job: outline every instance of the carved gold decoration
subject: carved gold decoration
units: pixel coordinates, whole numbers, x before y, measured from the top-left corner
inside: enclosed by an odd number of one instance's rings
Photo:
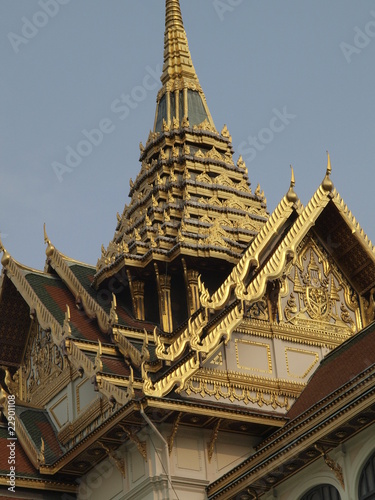
[[[120,472],[124,479],[126,476],[126,467],[125,458],[123,457],[119,457],[117,452],[116,452],[112,450],[102,442],[98,440],[98,443],[105,451],[107,455],[110,460],[117,468]]]
[[[94,369],[97,371],[103,371],[103,364],[101,359],[102,353],[102,347],[101,342],[98,338],[98,343],[97,356],[96,354]]]
[[[153,384],[147,373],[143,362],[142,365],[142,377],[144,381],[143,390],[146,395],[151,395],[155,397],[161,397],[167,394],[177,385],[177,392],[181,391],[187,379],[198,370],[200,365],[198,352],[197,354],[179,366],[165,377]]]
[[[177,432],[180,421],[183,414],[183,412],[179,412],[177,415],[177,416],[174,421],[171,434],[169,437],[168,442],[168,446],[169,454],[171,454],[173,448],[174,440],[175,437]]]
[[[5,366],[0,366],[0,370],[1,369],[5,371],[5,378],[4,380],[8,390],[9,394],[18,396],[19,397],[20,390],[19,385],[19,372],[17,371],[14,376],[14,379],[9,371],[9,369]]]
[[[121,328],[114,328],[112,333],[117,346],[120,351],[125,359],[130,359],[135,366],[140,367],[142,361],[141,358],[141,353],[131,344],[122,331]]]
[[[262,200],[266,201],[265,198],[263,189],[262,191],[259,183],[255,191],[255,195],[261,199]]]
[[[117,304],[116,296],[113,292],[112,295],[112,299],[110,312],[109,317],[109,321],[111,325],[119,323],[118,322],[118,316],[116,312]]]
[[[212,180],[208,174],[206,170],[200,174],[196,177],[196,181],[199,182],[208,184],[212,184]]]
[[[45,444],[43,439],[41,436],[41,440],[40,449],[38,453],[38,464],[40,465],[44,465],[45,463]]]
[[[204,130],[209,131],[215,133],[217,133],[217,131],[214,125],[212,125],[206,118],[203,122],[198,125],[194,125],[193,130],[195,131],[199,131]]]
[[[223,364],[223,356],[222,352],[219,352],[210,362],[210,364],[218,366],[222,366]]]
[[[142,348],[141,353],[141,358],[142,362],[145,361],[149,361],[150,357],[150,353],[148,347],[148,334],[146,329],[144,329],[144,336]]]
[[[229,139],[229,142],[232,142],[232,138],[228,130],[227,125],[224,125],[224,126],[221,132],[221,135],[226,138]]]
[[[238,383],[234,385],[227,382],[213,381],[211,379],[192,377],[185,383],[184,391],[188,396],[193,395],[198,395],[204,398],[208,396],[219,400],[228,400],[232,402],[236,401],[245,405],[255,405],[260,408],[266,406],[274,410],[278,409],[287,410],[289,409],[294,400],[288,396],[281,393],[280,389],[275,388],[273,391],[269,389],[265,389],[261,391],[257,388]],[[299,392],[303,389],[301,388]]]
[[[355,311],[359,309],[359,305],[348,283],[341,274],[334,263],[318,244],[313,239],[309,238],[301,243],[295,265],[286,270],[286,278],[281,295],[284,306],[283,316],[285,321],[298,325],[306,321],[319,322],[320,328],[325,328],[324,324],[329,328],[341,328],[347,331],[349,336],[357,330]]]
[[[22,393],[25,394],[27,402],[32,402],[37,393],[41,391],[56,378],[60,376],[66,366],[66,362],[60,350],[52,340],[51,332],[42,329],[35,321],[30,338],[24,357],[25,361],[22,367],[22,378],[24,385]]]
[[[210,464],[211,462],[214,451],[215,444],[217,440],[219,431],[219,428],[222,421],[222,419],[219,419],[215,424],[214,428],[213,429],[211,438],[208,444],[207,443],[208,458]]]
[[[146,463],[147,461],[147,445],[146,441],[141,441],[138,437],[136,433],[132,432],[123,425],[119,424],[120,427],[123,431],[128,437],[136,446],[139,452],[143,458]]]
[[[70,318],[70,309],[68,305],[66,305],[66,311],[64,316],[63,331],[63,335],[65,336],[69,336],[71,335]]]
[[[345,484],[343,470],[341,466],[331,458],[325,450],[320,446],[316,444],[315,443],[315,447],[322,455],[326,464],[329,468],[335,475],[343,489],[344,491],[345,489]]]

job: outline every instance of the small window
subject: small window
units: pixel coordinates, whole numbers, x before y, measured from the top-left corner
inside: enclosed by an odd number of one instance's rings
[[[300,500],[340,500],[340,495],[337,489],[331,485],[319,485],[310,490],[305,494],[301,498]]]
[[[375,454],[374,452],[366,463],[363,468],[360,477],[358,494],[359,500],[375,500]]]

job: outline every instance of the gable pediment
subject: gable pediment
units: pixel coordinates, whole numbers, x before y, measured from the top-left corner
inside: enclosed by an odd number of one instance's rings
[[[374,248],[366,235],[348,208],[340,197],[337,194],[334,199],[328,203],[320,217],[316,221],[315,226],[315,230],[328,252],[334,256],[335,260],[351,282],[353,287],[361,294],[365,294],[373,288],[375,281],[375,255]]]
[[[333,259],[314,236],[310,232],[303,240],[297,249],[297,255],[294,263],[290,263],[285,270],[285,276],[282,281],[280,292],[280,315],[279,322],[296,326],[306,326],[325,331],[329,336],[340,332],[349,336],[357,332],[362,327],[359,305],[359,298],[350,284],[338,267]]]

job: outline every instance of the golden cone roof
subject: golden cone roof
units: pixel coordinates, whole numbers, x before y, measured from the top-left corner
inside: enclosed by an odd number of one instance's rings
[[[259,187],[252,193],[245,163],[241,157],[237,161],[233,159],[232,139],[225,124],[220,133],[216,130],[192,62],[178,0],[166,0],[166,15],[164,65],[161,79],[162,87],[158,93],[154,129],[150,132],[146,145],[140,144],[141,169],[135,181],[130,180],[130,204],[125,206],[122,215],[118,215],[115,235],[107,248],[102,247],[102,255],[98,262],[96,280],[97,284],[120,270],[124,265],[141,268],[156,260],[170,262],[180,255],[218,258],[235,264],[249,244],[262,228],[268,217],[264,193]]]

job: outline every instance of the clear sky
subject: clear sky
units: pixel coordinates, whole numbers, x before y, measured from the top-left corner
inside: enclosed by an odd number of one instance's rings
[[[95,265],[102,243],[106,246],[113,237],[117,214],[128,202],[129,178],[135,179],[139,168],[139,141],[145,143],[154,120],[155,102],[163,56],[164,0],[1,0],[0,5],[0,229],[4,245],[14,258],[29,266],[43,269],[45,258],[43,223],[53,244],[66,255]],[[372,0],[197,0],[181,0],[182,13],[194,64],[218,131],[226,123],[233,138],[236,159],[241,151],[246,161],[253,189],[259,183],[265,192],[270,212],[289,188],[291,163],[295,167],[296,191],[304,204],[309,201],[325,174],[327,148],[331,156],[334,184],[370,238],[375,241],[374,212],[375,148],[375,6]],[[68,171],[56,175],[53,164],[67,165],[66,156],[93,130],[101,126],[106,132],[92,137],[98,143]],[[131,97],[129,107],[120,109],[118,103],[122,95]]]

